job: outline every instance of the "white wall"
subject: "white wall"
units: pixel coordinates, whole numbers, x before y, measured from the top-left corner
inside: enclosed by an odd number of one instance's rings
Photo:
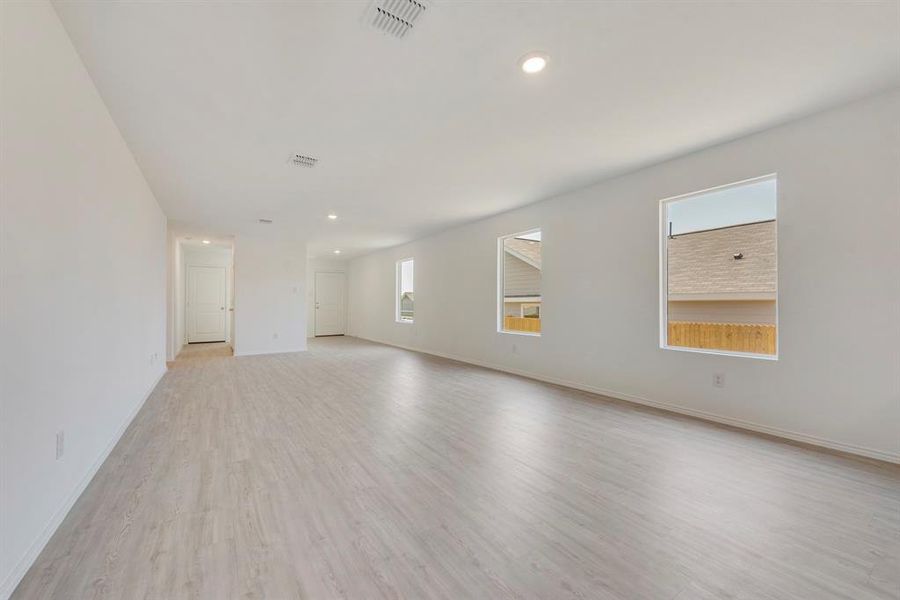
[[[234,249],[234,350],[236,355],[246,355],[301,351],[306,350],[306,248],[305,243],[239,235],[236,239]]]
[[[509,370],[534,374],[544,379],[895,461],[900,460],[900,273],[900,175],[900,92],[895,91],[652,167],[508,213],[350,261],[350,331],[356,335]],[[780,359],[775,361],[659,349],[659,199],[774,172],[778,172]],[[543,237],[543,336],[532,337],[496,333],[497,236],[539,227]],[[416,258],[416,324],[393,323],[394,261],[402,257]],[[725,373],[726,388],[713,388],[712,379],[714,373]]]
[[[306,278],[307,296],[307,338],[315,337],[315,272],[330,272],[347,273],[348,262],[341,260],[333,260],[318,258],[310,258],[307,263],[307,274]],[[347,308],[345,305],[345,328],[348,321],[346,312]]]
[[[164,372],[166,317],[166,220],[50,5],[44,2],[2,2],[0,55],[2,78],[0,108],[0,306],[0,528],[0,599],[9,595]],[[55,434],[65,430],[65,454],[55,461]]]

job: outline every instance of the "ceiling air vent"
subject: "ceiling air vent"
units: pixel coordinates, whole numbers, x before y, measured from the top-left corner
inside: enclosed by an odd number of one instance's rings
[[[373,28],[397,38],[402,39],[408,35],[427,8],[427,4],[422,0],[374,0],[366,14],[365,20]]]
[[[272,224],[274,220],[270,219],[261,218],[257,221],[261,224]]]
[[[314,167],[317,163],[319,159],[299,154],[293,154],[290,159],[290,165],[297,167],[305,167],[309,168]]]

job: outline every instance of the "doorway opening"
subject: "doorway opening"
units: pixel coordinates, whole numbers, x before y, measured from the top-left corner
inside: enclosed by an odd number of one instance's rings
[[[219,241],[207,239],[185,238],[178,241],[178,254],[176,258],[176,328],[175,337],[179,349],[177,353],[194,355],[210,350],[221,356],[223,352],[232,353],[234,309],[233,247],[231,241]]]

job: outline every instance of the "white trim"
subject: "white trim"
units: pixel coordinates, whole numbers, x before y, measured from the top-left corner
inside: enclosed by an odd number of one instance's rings
[[[537,332],[517,331],[513,330],[501,330],[496,333],[511,335],[529,336],[532,337],[541,337],[541,333]]]
[[[778,358],[777,355],[721,350],[713,349],[697,348],[682,346],[673,346],[665,345],[660,349],[700,354],[707,354],[757,359],[777,362]]]
[[[582,391],[692,417],[737,428],[837,451],[852,455],[900,464],[900,453],[891,453],[867,447],[830,440],[811,435],[699,410],[684,407],[631,394],[616,391],[554,377],[539,375],[529,371],[524,371],[487,362],[474,360],[455,355],[431,351],[361,336],[354,336],[360,339],[469,364]]]
[[[54,513],[41,532],[5,579],[0,587],[0,599],[5,600],[9,598],[38,557],[50,539],[62,523],[77,500],[85,490],[146,402],[156,388],[162,378],[166,373],[168,369],[163,369],[144,396],[128,414],[108,444],[91,466],[88,471],[58,509]]]
[[[658,235],[659,255],[659,312],[660,318],[658,323],[659,331],[659,347],[664,350],[675,350],[706,354],[752,358],[762,358],[778,361],[782,345],[780,335],[776,339],[775,354],[771,355],[696,348],[669,346],[667,339],[668,321],[667,306],[668,302],[667,261],[667,237],[668,233],[667,206],[671,202],[712,192],[766,180],[774,180],[776,184],[776,233],[775,237],[776,251],[776,288],[774,293],[775,307],[775,323],[776,331],[780,333],[779,320],[779,309],[777,276],[778,272],[778,254],[777,215],[781,201],[778,183],[778,173],[773,173],[763,175],[666,198],[659,200],[659,231]]]
[[[728,188],[737,187],[752,183],[763,181],[769,179],[777,179],[777,172],[751,177],[746,179],[728,183],[710,187],[664,198],[659,202],[666,203],[716,191],[724,190]],[[776,205],[776,219],[777,217],[777,203]],[[767,221],[756,221],[758,222],[766,222]]]
[[[244,357],[261,356],[279,354],[290,354],[309,351],[307,346],[302,348],[286,349],[282,350],[268,351],[255,351],[238,353],[234,350],[233,357]],[[310,338],[304,338],[308,340]]]
[[[694,294],[680,293],[670,294],[668,298],[671,301],[685,302],[702,301],[777,301],[775,292],[737,292],[727,293],[702,293]]]
[[[498,237],[497,242],[497,316],[497,332],[503,334],[526,335],[534,337],[541,337],[541,332],[522,332],[507,330],[504,327],[505,308],[504,305],[506,301],[504,285],[504,261],[506,251],[505,240],[537,232],[541,232],[541,243],[543,243],[543,233],[541,227],[535,227],[518,232]]]

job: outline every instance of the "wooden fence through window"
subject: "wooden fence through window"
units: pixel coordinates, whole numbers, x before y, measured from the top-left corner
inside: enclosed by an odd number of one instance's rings
[[[772,325],[669,321],[668,326],[668,345],[685,347],[743,352],[774,355],[776,351],[776,327]]]

